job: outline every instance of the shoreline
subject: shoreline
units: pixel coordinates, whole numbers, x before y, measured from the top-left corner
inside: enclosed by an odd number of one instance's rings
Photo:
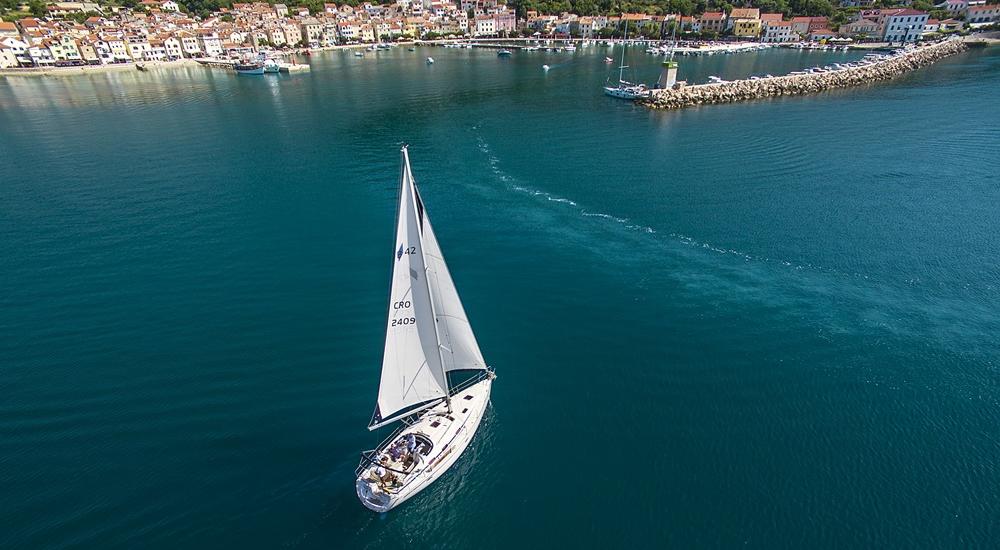
[[[776,97],[815,94],[830,90],[864,86],[874,82],[892,79],[950,56],[968,50],[969,46],[964,40],[953,39],[923,46],[895,57],[869,65],[828,72],[802,75],[787,75],[764,79],[731,81],[720,84],[700,84],[665,90],[654,90],[651,96],[637,101],[640,105],[656,110],[673,110],[702,105],[733,103]]]
[[[9,76],[35,77],[40,76],[75,76],[93,74],[103,74],[128,71],[138,71],[136,62],[132,62],[127,63],[62,67],[14,68],[0,69],[0,77]],[[147,70],[159,68],[174,68],[188,66],[200,66],[195,59],[189,58],[169,61],[145,61],[141,62]]]

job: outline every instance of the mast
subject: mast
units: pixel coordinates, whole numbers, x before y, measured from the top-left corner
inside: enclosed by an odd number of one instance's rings
[[[442,348],[438,326],[438,319],[434,304],[434,299],[431,297],[430,304],[432,317],[437,351],[445,386],[445,397],[448,413],[452,412],[450,393],[450,387],[446,370],[445,369]],[[423,264],[424,264],[424,275],[423,279],[427,289],[428,295],[431,296],[432,292],[428,275],[429,271],[429,267],[426,260],[426,255],[423,244],[423,236],[424,224],[423,219],[419,219],[420,225],[419,237],[421,241],[420,251]],[[404,170],[408,171],[410,176],[409,183],[413,191],[412,195],[414,201],[419,200],[422,204],[422,200],[418,194],[410,166],[408,155],[408,145],[403,145],[401,150],[405,166]],[[414,202],[414,209],[418,205]]]
[[[625,28],[624,31],[624,36],[622,44],[622,53],[620,65],[619,84],[623,84],[623,72],[626,67],[624,64],[625,53],[627,48],[627,40],[628,22],[627,19],[624,23]]]

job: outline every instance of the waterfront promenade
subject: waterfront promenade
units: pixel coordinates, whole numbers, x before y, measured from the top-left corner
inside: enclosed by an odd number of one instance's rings
[[[891,79],[949,56],[966,50],[968,46],[963,40],[954,39],[912,49],[900,54],[868,65],[818,73],[784,76],[752,80],[740,80],[716,84],[704,84],[654,91],[649,98],[640,102],[646,106],[655,109],[669,110],[707,104],[729,103],[774,97],[801,95],[817,93],[833,89],[866,85],[873,82]]]

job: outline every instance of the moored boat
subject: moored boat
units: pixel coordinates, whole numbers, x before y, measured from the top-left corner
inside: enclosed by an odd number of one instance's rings
[[[356,473],[356,492],[363,505],[376,512],[386,512],[406,501],[431,484],[454,464],[473,439],[488,405],[494,374],[486,365],[448,269],[412,175],[407,150],[405,145],[401,150],[402,162],[396,224],[396,240],[393,250],[393,269],[381,376],[376,407],[369,426],[369,431],[401,420],[403,425],[373,450],[364,452]],[[450,374],[463,371],[474,375],[460,383],[453,384]]]
[[[238,74],[249,75],[263,75],[265,72],[264,64],[256,61],[244,61],[235,63],[233,67]]]
[[[497,52],[498,57],[508,57],[512,55],[511,51],[507,49],[502,49]]]
[[[634,100],[650,96],[652,94],[645,84],[629,82],[624,80],[625,59],[625,54],[628,47],[624,47],[625,42],[623,42],[621,61],[619,68],[619,77],[616,85],[612,85],[609,77],[609,82],[603,88],[605,94],[612,97],[628,100]],[[627,41],[627,28],[626,26],[625,37],[625,41]]]

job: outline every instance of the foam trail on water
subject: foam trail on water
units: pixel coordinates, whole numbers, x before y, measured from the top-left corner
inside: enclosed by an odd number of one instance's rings
[[[486,156],[492,171],[496,178],[505,184],[513,191],[534,197],[543,198],[547,201],[562,204],[575,209],[581,217],[590,218],[597,218],[617,223],[627,230],[650,234],[657,233],[653,228],[632,223],[629,219],[616,216],[606,213],[589,211],[584,209],[574,200],[537,189],[515,183],[513,178],[499,167],[499,159],[491,151],[488,144],[481,138],[477,138],[478,147]]]

